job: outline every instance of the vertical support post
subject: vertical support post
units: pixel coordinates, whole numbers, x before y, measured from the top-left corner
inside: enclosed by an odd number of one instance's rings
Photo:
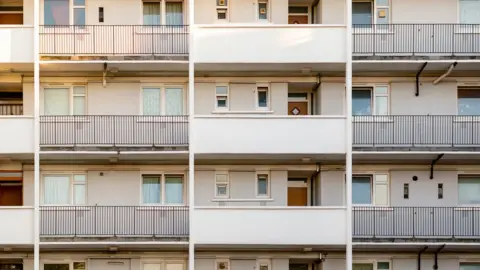
[[[189,158],[189,177],[188,186],[189,224],[189,243],[188,266],[188,270],[194,270],[195,266],[195,246],[194,221],[194,209],[195,199],[194,192],[195,180],[194,182],[195,174],[195,159],[194,152],[195,146],[194,133],[195,129],[194,120],[195,83],[194,58],[194,34],[195,30],[194,21],[194,0],[188,0],[188,12],[189,34],[188,42],[189,64],[188,68],[189,72],[188,91],[188,118]]]
[[[346,8],[346,21],[345,19],[346,27],[346,66],[345,75],[346,107],[345,114],[346,112],[346,188],[346,237],[347,241],[346,248],[346,270],[352,270],[352,258],[353,254],[352,249],[352,205],[352,139],[353,135],[352,120],[352,52],[353,48],[352,39],[352,0],[345,0]]]
[[[40,270],[40,207],[39,209],[40,203],[40,154],[39,156],[40,148],[40,77],[39,36],[39,26],[40,0],[34,0],[34,13],[33,17],[34,23],[34,46],[33,50],[34,54],[34,112],[34,134],[33,138],[34,152],[34,224],[33,228],[34,240],[34,270]]]

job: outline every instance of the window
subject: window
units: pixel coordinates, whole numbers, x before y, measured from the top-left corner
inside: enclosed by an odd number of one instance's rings
[[[228,101],[228,86],[224,85],[217,85],[215,89],[216,99],[216,109],[219,109],[228,110],[229,106]]]
[[[268,20],[268,0],[258,0],[258,19],[261,20]]]
[[[74,86],[69,88],[44,88],[44,115],[86,115],[86,86]]]
[[[369,25],[373,23],[372,8],[373,10],[373,3],[369,1],[367,2],[355,2],[355,0],[352,4],[352,23],[355,25]]]
[[[215,176],[215,181],[216,197],[223,198],[228,198],[229,196],[229,180],[228,173],[217,173]]]
[[[390,263],[388,262],[373,262],[371,263],[353,263],[352,268],[352,270],[390,270]]]
[[[458,92],[458,115],[469,115],[480,116],[480,87],[458,87],[457,94]]]
[[[257,174],[256,179],[256,196],[259,197],[269,197],[269,178],[268,174],[262,174],[264,173],[260,174]]]
[[[459,0],[459,10],[460,14],[459,15],[461,24],[480,24],[480,0]]]
[[[382,86],[378,86],[370,87],[354,87],[352,93],[352,115],[388,115],[389,110],[388,91],[388,86]]]
[[[69,269],[78,270],[85,270],[86,268],[86,263],[84,262],[73,262],[69,263],[44,263],[43,265],[43,269],[46,270],[71,270]]]
[[[143,270],[184,270],[185,268],[185,263],[181,261],[168,261],[164,262],[147,262],[143,264]]]
[[[257,102],[257,108],[262,109],[268,109],[269,104],[268,103],[268,87],[263,86],[259,86],[258,88],[257,86],[257,98],[256,96]]]
[[[216,0],[217,20],[226,21],[228,21],[228,0]]]
[[[144,87],[142,90],[142,99],[143,115],[184,115],[183,100],[183,88],[171,86],[165,87]]]
[[[44,25],[86,25],[86,17],[85,0],[44,0]]]
[[[437,190],[438,199],[443,199],[443,183],[438,183]]]
[[[460,263],[460,270],[480,270],[480,263],[467,263],[464,262]]]
[[[227,259],[223,259],[221,260],[217,260],[216,263],[216,270],[229,270],[229,260]]]
[[[44,205],[86,205],[86,174],[74,174],[72,175],[43,175],[43,191],[42,196]]]
[[[143,2],[143,25],[183,25],[183,2],[166,1],[153,1],[151,2]]]
[[[257,261],[257,269],[260,270],[270,270],[271,268],[270,260],[266,259],[262,259]]]
[[[371,27],[371,24],[388,24],[390,20],[390,0],[378,0],[372,1],[364,0],[354,1],[352,4],[352,22],[355,27]]]
[[[371,175],[356,175],[352,176],[352,204],[357,205],[366,205],[387,206],[389,201],[389,187],[388,174],[378,173]]]
[[[459,176],[458,183],[458,200],[460,205],[476,205],[480,204],[480,176],[468,175]]]
[[[405,199],[409,199],[409,185],[408,183],[404,183],[404,191],[403,198]]]
[[[184,204],[184,199],[183,192],[184,188],[183,175],[165,175],[142,175],[142,204]]]

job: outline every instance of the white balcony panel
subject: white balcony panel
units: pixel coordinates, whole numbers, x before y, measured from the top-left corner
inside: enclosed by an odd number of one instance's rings
[[[7,26],[0,26],[0,63],[29,63],[34,61],[33,52],[33,26],[31,27],[20,25],[22,26],[15,26],[9,25]]]
[[[32,153],[34,152],[33,137],[33,133],[34,121],[33,117],[15,116],[0,116],[0,128],[1,132],[0,149],[0,154],[15,154]]]
[[[256,117],[252,116],[201,116],[195,118],[195,152],[201,154],[317,154],[338,154],[346,152],[345,137],[345,129],[346,121],[344,117],[326,116],[307,116],[303,117],[275,116]]]
[[[195,52],[194,56],[197,63],[320,63],[341,63],[346,61],[345,49],[345,40],[346,30],[343,26],[329,25],[253,25],[249,26],[221,25],[201,26],[197,28],[195,34]]]
[[[33,227],[33,208],[29,207],[0,207],[0,245],[22,245],[33,244],[34,240]]]
[[[306,208],[292,207],[272,208],[268,207],[252,208],[237,208],[196,208],[194,212],[194,240],[196,244],[214,244],[285,245],[346,245],[345,222],[346,210],[342,208],[332,208],[316,207]]]

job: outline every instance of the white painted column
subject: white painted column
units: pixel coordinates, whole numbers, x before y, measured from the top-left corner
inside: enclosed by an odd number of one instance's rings
[[[345,86],[346,94],[346,148],[347,152],[346,155],[346,212],[346,237],[347,241],[346,250],[346,270],[352,270],[352,258],[353,254],[352,249],[352,179],[352,142],[353,138],[352,118],[352,49],[353,51],[352,42],[352,0],[346,0],[346,6],[346,56]]]
[[[40,270],[40,212],[39,205],[40,207],[40,158],[39,154],[40,148],[40,92],[40,80],[39,47],[39,26],[40,0],[34,0],[34,42],[33,46],[34,58],[34,127],[34,192],[34,263],[34,270]]]
[[[188,133],[189,139],[189,180],[188,191],[189,197],[188,201],[189,205],[189,239],[188,270],[194,270],[195,266],[195,236],[193,233],[194,215],[195,195],[194,197],[195,177],[195,167],[194,146],[195,142],[194,137],[194,132],[195,128],[194,121],[195,83],[194,70],[194,34],[195,30],[194,23],[194,0],[188,0],[188,6],[189,38],[188,40],[189,44],[189,63],[188,70],[189,74],[188,93],[188,97],[189,105],[188,103],[189,123]]]

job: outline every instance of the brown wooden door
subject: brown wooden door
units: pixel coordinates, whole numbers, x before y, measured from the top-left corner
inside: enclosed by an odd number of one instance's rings
[[[22,186],[18,185],[19,186],[0,186],[0,206],[21,206],[23,205],[22,198]]]
[[[290,21],[287,23],[292,24],[308,24],[308,15],[289,15],[288,20]]]
[[[0,14],[0,24],[5,25],[5,24],[22,25],[23,23],[23,14]]]
[[[307,188],[305,187],[288,187],[288,206],[307,206]]]
[[[305,101],[290,101],[288,104],[288,114],[291,115],[308,115],[308,103]]]

